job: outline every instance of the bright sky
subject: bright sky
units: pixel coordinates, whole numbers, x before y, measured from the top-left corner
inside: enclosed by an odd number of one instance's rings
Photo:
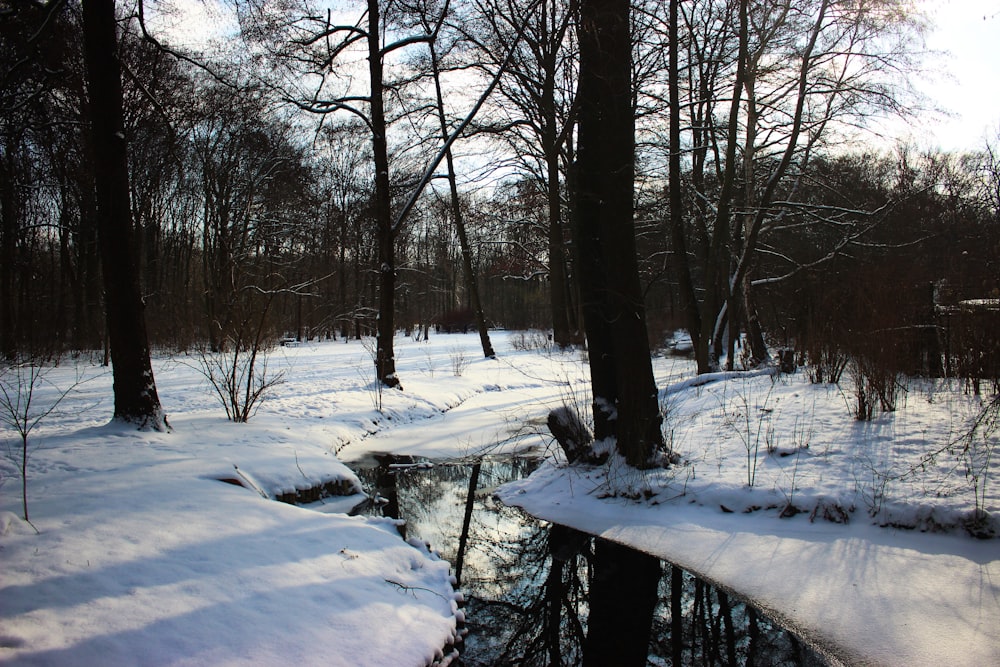
[[[890,123],[887,132],[912,141],[922,147],[959,151],[974,150],[982,146],[987,137],[996,137],[1000,130],[1000,90],[995,83],[1000,72],[1000,49],[996,43],[1000,32],[1000,0],[917,0],[917,6],[926,13],[933,27],[926,36],[926,48],[941,54],[926,61],[929,71],[918,76],[914,84],[943,114],[929,114],[912,123],[895,129],[896,123]],[[174,27],[168,29],[175,44],[188,46],[202,44],[220,32],[234,29],[220,0],[174,0],[168,4],[183,13],[173,18]]]
[[[972,150],[980,147],[987,137],[995,137],[1000,130],[1000,91],[996,84],[1000,68],[1000,49],[997,42],[1000,31],[1000,0],[923,0],[920,4],[935,26],[927,36],[927,48],[948,53],[927,63],[941,73],[924,77],[916,83],[918,88],[952,116],[929,120],[914,128],[915,139],[922,145],[950,150]]]

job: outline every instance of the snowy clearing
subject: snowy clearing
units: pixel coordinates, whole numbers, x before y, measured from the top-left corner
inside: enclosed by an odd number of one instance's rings
[[[14,664],[426,664],[457,635],[457,603],[446,562],[399,539],[392,522],[339,515],[359,498],[324,502],[321,513],[272,501],[270,497],[336,480],[356,481],[341,461],[359,461],[381,450],[452,460],[497,451],[544,450],[554,457],[529,479],[502,488],[502,498],[541,516],[636,546],[744,594],[850,663],[1000,665],[1000,558],[996,539],[969,538],[962,523],[978,505],[995,516],[1000,500],[986,470],[973,480],[953,454],[924,461],[923,456],[958,438],[980,404],[956,384],[912,381],[898,409],[865,424],[852,419],[849,388],[810,385],[803,372],[791,376],[743,375],[698,385],[690,361],[663,357],[653,362],[667,415],[664,428],[683,464],[641,473],[614,463],[595,469],[562,466],[544,430],[544,417],[554,406],[589,404],[587,370],[580,352],[515,351],[516,334],[494,333],[499,360],[481,359],[476,335],[431,336],[429,343],[397,338],[397,368],[405,391],[374,390],[371,356],[362,343],[327,342],[277,348],[269,363],[286,377],[247,425],[227,423],[193,357],[163,356],[154,361],[158,389],[174,431],[143,434],[108,423],[112,405],[110,372],[98,366],[65,364],[48,372],[36,395],[38,405],[82,379],[29,440],[28,491],[30,515],[40,534],[22,520],[17,438],[5,431],[0,473],[0,660]],[[219,479],[241,479],[247,488],[221,483]]]

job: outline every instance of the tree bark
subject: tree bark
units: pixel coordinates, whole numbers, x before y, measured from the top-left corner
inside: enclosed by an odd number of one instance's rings
[[[647,466],[652,453],[663,444],[657,390],[653,376],[636,252],[633,213],[634,164],[634,115],[631,99],[631,39],[628,1],[599,2],[593,0],[581,2],[579,37],[581,57],[579,93],[579,126],[575,238],[578,254],[578,270],[588,343],[594,401],[595,439],[616,436],[618,450],[632,466]]]
[[[113,368],[115,406],[113,418],[146,428],[163,429],[166,423],[157,394],[149,356],[148,339],[133,242],[126,143],[124,131],[121,70],[117,55],[115,0],[88,0],[82,4],[86,72],[90,102],[93,163],[98,214],[98,234],[104,280],[106,314]]]
[[[575,272],[579,283],[588,343],[594,401],[595,438],[615,437],[617,450],[631,466],[647,466],[654,452],[663,446],[657,391],[653,377],[636,252],[633,213],[634,164],[634,115],[631,90],[630,0],[582,0],[580,8],[579,39],[581,59],[578,96],[579,126],[574,242],[578,260]],[[660,572],[659,560],[603,540],[597,540],[588,631],[584,646],[584,665],[645,665]]]
[[[370,87],[370,101],[373,154],[375,170],[375,206],[378,253],[378,299],[379,309],[376,330],[376,369],[377,381],[388,387],[401,387],[396,373],[393,347],[395,330],[394,320],[396,271],[395,262],[395,232],[392,219],[387,140],[387,125],[384,112],[380,14],[378,0],[368,0],[368,28],[367,33]]]

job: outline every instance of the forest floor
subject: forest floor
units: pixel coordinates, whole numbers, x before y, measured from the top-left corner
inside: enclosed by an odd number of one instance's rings
[[[229,423],[194,355],[157,355],[154,366],[159,394],[173,429],[169,432],[140,432],[109,422],[112,408],[111,372],[84,359],[65,360],[37,382],[33,404],[42,411],[67,389],[69,393],[29,436],[27,470],[30,525],[22,520],[19,438],[5,430],[0,465],[0,662],[15,664],[421,665],[450,658],[462,615],[447,565],[422,544],[402,541],[390,520],[344,516],[360,495],[303,508],[275,502],[270,498],[330,482],[353,486],[358,478],[340,461],[356,462],[383,451],[452,460],[529,450],[548,459],[531,478],[502,487],[500,497],[539,516],[617,540],[669,560],[756,602],[833,656],[850,664],[1000,665],[1000,549],[995,535],[1000,496],[989,475],[996,434],[962,440],[984,402],[948,380],[905,382],[895,409],[863,422],[854,419],[852,385],[811,385],[805,373],[719,375],[695,381],[692,361],[666,356],[654,360],[668,440],[681,463],[639,472],[613,459],[601,467],[566,466],[543,426],[548,410],[567,404],[585,411],[590,402],[587,365],[581,352],[551,352],[540,333],[494,332],[498,360],[482,359],[475,334],[396,339],[397,368],[404,391],[376,389],[370,345],[332,341],[277,348],[269,357],[268,372],[284,376],[247,424]]]

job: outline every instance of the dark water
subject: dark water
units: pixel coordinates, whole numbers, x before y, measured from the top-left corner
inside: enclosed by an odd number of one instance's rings
[[[516,508],[504,506],[491,496],[495,486],[528,475],[538,464],[530,459],[483,461],[478,465],[439,463],[429,467],[408,466],[411,462],[383,458],[380,466],[356,470],[370,493],[385,500],[365,511],[406,519],[407,536],[424,539],[459,571],[468,633],[460,649],[462,666],[537,665],[580,665],[591,607],[595,569],[600,569],[594,538],[572,529],[539,521]],[[647,652],[649,665],[827,665],[829,661],[748,604],[667,563],[662,563]]]

